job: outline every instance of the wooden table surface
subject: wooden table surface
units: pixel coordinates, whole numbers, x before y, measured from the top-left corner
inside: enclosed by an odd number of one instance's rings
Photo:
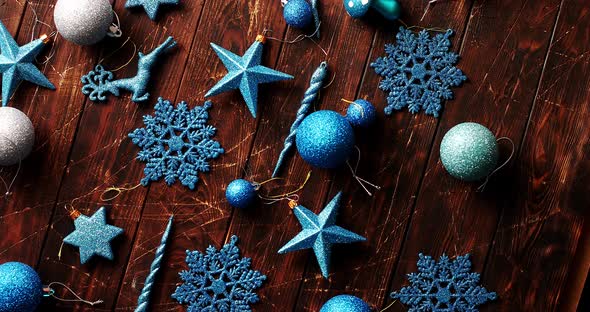
[[[185,250],[203,250],[210,244],[220,248],[232,235],[239,235],[242,254],[253,259],[252,267],[268,275],[254,311],[317,311],[328,298],[344,293],[360,296],[378,310],[392,303],[388,293],[408,284],[404,274],[415,271],[418,253],[453,256],[471,253],[474,270],[482,273],[481,284],[500,297],[480,311],[575,311],[589,269],[590,137],[590,1],[581,0],[441,0],[423,16],[428,0],[400,0],[404,8],[403,21],[408,25],[454,29],[453,48],[462,56],[458,65],[470,79],[455,90],[455,100],[445,103],[441,118],[401,111],[387,117],[383,113],[386,94],[377,88],[380,78],[368,64],[384,52],[384,43],[393,42],[400,23],[387,23],[373,12],[364,22],[347,16],[341,0],[321,0],[322,46],[328,57],[309,39],[292,45],[270,40],[265,46],[264,65],[295,75],[294,80],[261,87],[258,119],[253,119],[237,91],[214,97],[210,122],[219,129],[216,137],[227,153],[213,161],[210,174],[202,174],[195,192],[177,183],[169,188],[162,181],[128,191],[108,204],[100,200],[101,193],[110,186],[135,186],[142,177],[144,164],[135,159],[138,149],[126,135],[143,124],[141,115],[151,114],[157,96],[201,106],[204,93],[227,72],[208,44],[212,41],[241,55],[264,29],[271,29],[274,37],[291,40],[302,32],[285,27],[279,0],[184,0],[180,6],[161,10],[158,22],[151,22],[143,11],[127,11],[122,0],[115,0],[114,9],[120,17],[124,36],[90,47],[75,46],[60,37],[43,52],[52,59],[39,66],[58,89],[54,92],[23,82],[10,104],[28,114],[37,130],[34,152],[24,161],[10,197],[0,199],[0,262],[21,261],[36,267],[44,283],[59,281],[69,285],[84,298],[105,300],[95,308],[45,299],[41,311],[133,311],[169,215],[175,214],[174,232],[153,295],[153,311],[185,311],[171,296],[179,282],[178,272],[184,268]],[[306,188],[300,194],[300,203],[317,213],[340,190],[345,191],[338,224],[367,237],[367,242],[335,248],[330,278],[322,278],[311,250],[279,255],[276,251],[301,229],[285,202],[240,211],[230,208],[224,197],[226,184],[238,177],[260,182],[269,178],[312,71],[327,57],[334,82],[322,92],[317,108],[344,112],[348,105],[340,99],[367,98],[378,107],[379,116],[374,128],[357,140],[363,157],[357,174],[383,187],[372,198],[365,193],[346,170],[314,170]],[[479,122],[490,128],[496,135],[510,137],[516,145],[515,156],[508,166],[492,178],[484,193],[475,192],[479,184],[460,182],[447,174],[439,161],[439,143],[447,130],[465,120]],[[121,67],[134,53],[131,42],[112,55],[128,35],[140,51],[151,50],[171,34],[180,44],[157,68],[151,89],[152,99],[144,106],[131,102],[129,93],[101,104],[89,101],[81,92],[80,80],[103,56],[105,68]],[[107,205],[110,223],[125,229],[124,238],[115,242],[116,261],[97,260],[81,266],[77,248],[65,245],[59,254],[62,239],[74,229],[66,208],[71,205],[87,216]],[[52,26],[55,0],[1,0],[0,18],[21,45],[54,29],[34,22],[34,16]],[[296,154],[288,159],[285,180],[269,184],[268,192],[278,193],[298,187],[310,169]],[[136,60],[116,73],[119,78],[134,75]],[[2,178],[10,179],[17,168],[3,169]],[[389,311],[407,311],[398,301]],[[502,144],[502,157],[507,157],[510,148]]]

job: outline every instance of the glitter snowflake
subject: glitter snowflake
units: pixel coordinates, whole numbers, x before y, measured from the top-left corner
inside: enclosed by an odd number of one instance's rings
[[[208,246],[206,254],[196,251],[187,251],[186,262],[190,270],[180,272],[180,276],[184,283],[178,287],[172,297],[182,304],[189,304],[188,312],[251,312],[250,304],[258,302],[259,298],[253,291],[261,286],[266,277],[257,271],[250,270],[251,258],[240,258],[239,250],[236,246],[238,238],[232,235],[230,242],[218,251],[212,246]]]
[[[392,292],[391,297],[395,299],[399,299],[402,303],[410,306],[409,312],[427,311],[438,312],[447,312],[460,311],[477,312],[476,306],[483,304],[489,300],[496,300],[496,293],[487,291],[484,287],[479,286],[480,274],[471,272],[471,263],[469,259],[469,254],[457,257],[453,262],[445,255],[440,256],[438,263],[431,257],[420,254],[417,265],[419,273],[408,274],[408,279],[412,285],[403,288],[398,292]]]
[[[453,35],[453,30],[448,30],[443,34],[439,34],[432,38],[425,29],[416,35],[404,27],[400,27],[396,44],[386,44],[385,49],[387,56],[379,58],[371,64],[377,73],[385,78],[380,82],[379,88],[389,93],[385,113],[389,115],[394,109],[399,110],[405,107],[409,108],[410,112],[416,113],[422,109],[428,114],[438,117],[443,100],[449,100],[453,98],[453,94],[450,88],[458,86],[467,78],[460,69],[454,67],[458,60],[458,54],[448,51],[451,44],[449,37]]]
[[[135,144],[142,148],[137,157],[140,161],[147,162],[144,170],[145,176],[140,182],[144,185],[148,185],[152,181],[157,181],[163,176],[168,185],[173,184],[177,179],[192,190],[198,180],[198,172],[209,172],[208,160],[216,158],[224,152],[219,143],[211,139],[216,132],[215,128],[207,124],[208,118],[208,109],[212,106],[211,102],[207,102],[202,106],[198,106],[191,110],[183,100],[175,109],[169,101],[159,98],[155,108],[155,115],[145,115],[143,119],[146,127],[134,130],[129,136]]]

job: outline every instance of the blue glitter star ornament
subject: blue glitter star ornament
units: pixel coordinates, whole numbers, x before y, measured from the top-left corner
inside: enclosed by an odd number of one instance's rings
[[[385,49],[387,56],[379,58],[370,65],[375,69],[376,73],[384,77],[378,86],[382,91],[389,92],[385,113],[389,115],[395,110],[399,110],[407,106],[411,113],[416,113],[423,109],[428,114],[438,117],[443,100],[449,100],[454,97],[450,87],[456,87],[462,84],[467,78],[460,69],[454,67],[459,57],[456,53],[449,51],[451,44],[449,39],[453,34],[452,29],[431,38],[426,29],[416,35],[404,27],[400,27],[396,44],[386,44]]]
[[[456,312],[477,312],[476,307],[496,298],[496,293],[487,291],[484,287],[479,286],[480,274],[471,272],[471,264],[468,254],[456,257],[452,262],[445,254],[441,256],[438,262],[431,257],[419,253],[419,259],[417,264],[419,272],[408,274],[408,279],[412,285],[403,288],[398,292],[392,292],[391,297],[399,300],[404,304],[410,306],[409,311]]]
[[[205,97],[213,96],[230,90],[239,89],[253,117],[256,118],[257,112],[258,88],[258,84],[267,83],[283,80],[292,79],[293,76],[277,71],[261,65],[262,59],[263,45],[266,39],[260,34],[242,57],[241,57],[213,43],[210,44],[228,71],[225,77],[223,78],[214,86],[208,91]]]
[[[129,136],[135,144],[142,148],[137,157],[140,161],[147,162],[144,172],[146,176],[140,181],[145,187],[152,181],[158,181],[163,175],[167,184],[172,185],[177,179],[193,191],[198,180],[198,173],[210,171],[208,160],[213,159],[224,153],[224,150],[218,142],[211,139],[215,134],[216,129],[207,123],[209,116],[208,111],[213,104],[208,100],[203,106],[198,106],[191,110],[184,101],[178,104],[176,108],[169,101],[159,98],[155,108],[155,114],[143,116],[145,127],[134,130]]]
[[[2,75],[2,106],[6,106],[21,81],[25,80],[44,87],[54,90],[55,87],[33,63],[35,59],[40,53],[47,42],[49,38],[45,35],[23,46],[19,46],[13,38],[3,23],[0,20],[0,72]]]
[[[180,0],[127,0],[125,7],[128,9],[138,7],[143,7],[146,13],[151,20],[155,20],[157,16],[160,5],[164,4],[169,5],[178,5]]]
[[[283,254],[288,252],[306,249],[313,248],[316,257],[323,276],[327,278],[329,273],[331,250],[333,244],[345,244],[363,241],[367,239],[339,226],[335,225],[337,213],[341,200],[342,192],[339,192],[330,202],[318,216],[312,212],[299,204],[293,208],[294,213],[303,228],[301,232],[279,250],[278,253]]]
[[[106,211],[105,207],[101,207],[95,214],[90,217],[82,215],[76,218],[74,222],[76,230],[64,238],[63,242],[72,246],[79,247],[81,264],[85,263],[94,256],[99,256],[110,260],[114,260],[114,257],[110,242],[115,238],[123,233],[123,229],[107,224]]]
[[[240,250],[236,245],[238,238],[233,235],[228,243],[219,251],[213,246],[208,247],[205,254],[198,251],[187,251],[186,262],[188,266],[188,270],[180,272],[180,276],[184,283],[178,287],[172,297],[182,304],[189,304],[187,311],[214,312],[252,312],[250,305],[259,301],[259,297],[254,291],[260,287],[267,277],[258,271],[250,270],[251,258],[240,258]]]

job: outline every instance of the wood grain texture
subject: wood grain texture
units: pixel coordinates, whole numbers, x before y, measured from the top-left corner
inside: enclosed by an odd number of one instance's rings
[[[455,90],[455,99],[446,103],[440,118],[400,111],[388,116],[383,115],[386,94],[376,87],[381,79],[368,64],[384,52],[384,44],[393,42],[400,22],[385,22],[375,11],[362,21],[348,17],[340,0],[319,1],[322,20],[322,40],[285,43],[303,32],[285,27],[279,0],[194,0],[163,9],[154,23],[140,10],[125,10],[125,0],[115,0],[114,9],[121,19],[124,36],[90,47],[77,47],[58,36],[38,60],[53,55],[49,61],[38,66],[58,88],[54,92],[23,82],[9,105],[23,110],[34,122],[37,137],[34,151],[24,162],[10,198],[0,197],[0,228],[8,228],[10,234],[0,238],[0,262],[20,261],[36,266],[44,282],[59,281],[70,285],[84,298],[106,301],[97,307],[45,299],[41,311],[133,311],[169,216],[175,214],[174,226],[152,299],[152,311],[185,311],[171,296],[180,281],[177,273],[184,268],[185,250],[204,250],[209,244],[219,248],[233,235],[238,235],[243,257],[252,257],[252,267],[269,277],[259,292],[262,301],[252,307],[257,311],[317,311],[327,299],[341,293],[354,294],[364,299],[377,311],[390,304],[389,293],[407,284],[405,274],[416,270],[417,253],[458,255],[471,252],[475,270],[482,272],[482,285],[500,295],[498,300],[482,307],[481,311],[575,311],[588,269],[588,232],[590,118],[590,4],[577,0],[499,0],[439,1],[423,16],[428,0],[402,1],[404,24],[455,29],[452,48],[462,55],[458,65],[470,80]],[[311,168],[294,152],[286,160],[282,180],[269,183],[260,192],[274,195],[297,188],[311,169],[313,175],[300,195],[300,203],[316,213],[340,190],[345,191],[338,224],[368,238],[366,243],[335,247],[330,278],[323,279],[311,250],[279,255],[276,251],[301,230],[285,201],[267,205],[261,203],[250,210],[233,210],[224,199],[225,186],[240,176],[258,183],[269,178],[312,72],[324,59],[329,62],[331,84],[323,91],[313,110],[330,109],[344,114],[348,105],[339,99],[367,98],[378,108],[378,120],[373,128],[356,134],[361,157],[358,175],[383,187],[371,197],[354,181],[348,168],[327,171]],[[193,107],[202,104],[205,92],[227,73],[208,43],[213,42],[241,55],[265,29],[271,30],[264,52],[264,65],[296,76],[293,80],[261,86],[258,120],[251,117],[238,91],[211,97],[210,123],[219,129],[215,137],[227,152],[211,162],[211,173],[201,175],[195,192],[177,183],[169,188],[161,181],[125,192],[111,202],[100,201],[101,193],[110,186],[135,186],[143,176],[144,164],[134,159],[139,149],[126,137],[129,132],[142,125],[141,115],[151,114],[158,95]],[[450,177],[439,162],[440,141],[448,129],[463,121],[479,121],[499,136],[508,136],[516,143],[516,154],[508,166],[492,178],[484,193],[476,193],[477,184],[464,183]],[[129,93],[102,103],[91,102],[81,93],[79,79],[101,60],[107,69],[121,66],[138,51],[151,50],[170,34],[180,43],[155,69],[150,102],[140,105],[131,102]],[[110,223],[125,229],[125,236],[115,241],[116,261],[98,260],[80,266],[78,249],[60,243],[74,229],[68,206],[90,216],[102,205],[108,207]],[[34,16],[52,26],[54,0],[0,0],[0,18],[21,45],[52,28],[34,23]],[[134,76],[137,58],[116,73],[117,77]],[[11,178],[17,168],[2,168],[1,178]],[[389,311],[404,311],[408,308],[396,302]],[[501,145],[502,156],[508,156],[508,146]]]

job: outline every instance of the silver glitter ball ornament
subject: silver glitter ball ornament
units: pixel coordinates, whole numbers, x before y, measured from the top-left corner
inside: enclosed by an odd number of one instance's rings
[[[493,133],[483,125],[471,122],[467,122],[456,125],[447,132],[443,138],[440,148],[440,155],[441,161],[444,167],[452,176],[465,181],[476,181],[481,180],[488,176],[497,166],[499,154],[497,141]]]
[[[29,118],[24,113],[17,109],[10,107],[0,107],[0,166],[9,166],[17,164],[21,160],[27,157],[31,151],[33,147],[35,137],[33,124]]]
[[[79,45],[92,45],[102,40],[108,34],[110,25],[113,23],[113,12],[112,7],[108,0],[58,0],[55,6],[54,15],[54,19],[58,32],[67,40]]]

